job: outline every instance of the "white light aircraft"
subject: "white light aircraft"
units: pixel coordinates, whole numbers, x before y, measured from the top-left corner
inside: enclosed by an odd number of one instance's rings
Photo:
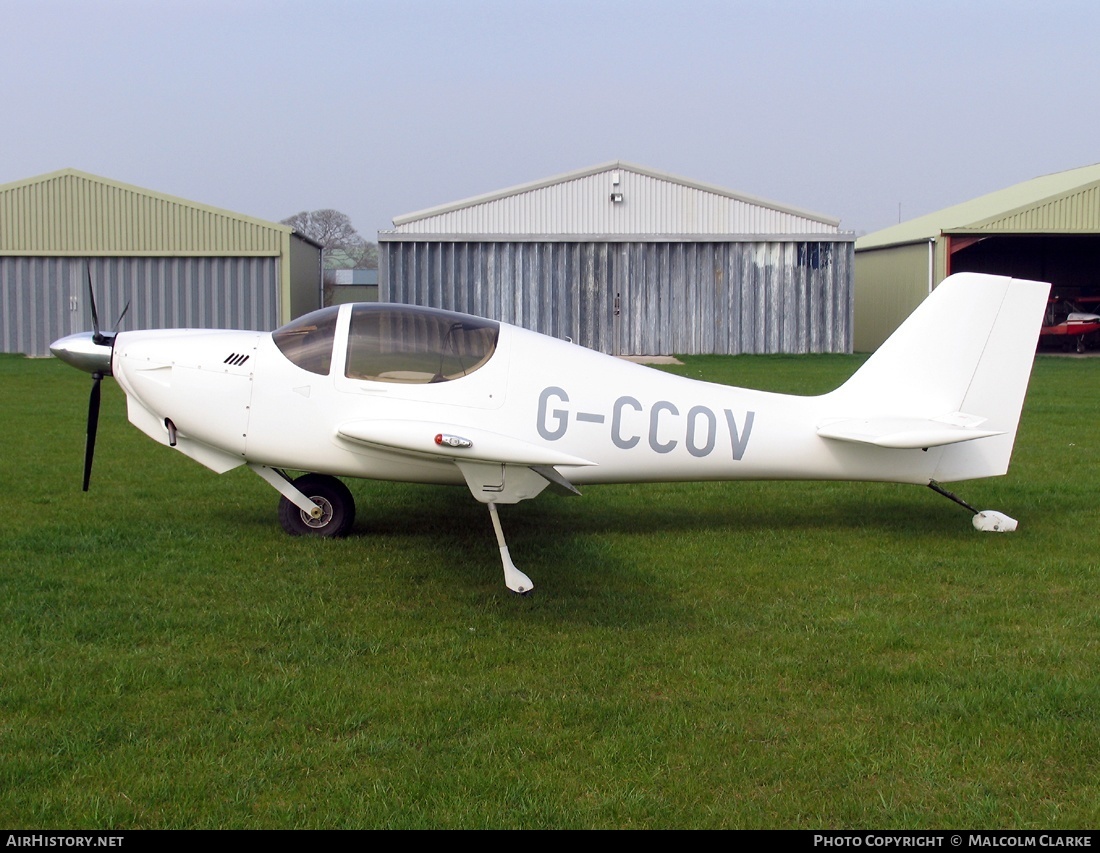
[[[282,494],[278,516],[287,533],[336,537],[348,533],[354,518],[354,499],[339,477],[463,485],[489,509],[509,590],[527,594],[533,582],[512,564],[496,506],[534,498],[548,486],[574,494],[584,484],[700,480],[851,480],[928,485],[972,511],[978,529],[1011,530],[1017,522],[998,512],[979,512],[938,484],[1006,474],[1049,291],[1049,284],[966,272],[946,278],[850,379],[830,394],[805,397],[751,390],[686,379],[493,320],[422,307],[378,303],[334,306],[305,315],[274,331],[166,330],[101,333],[92,302],[93,332],[67,336],[50,347],[57,357],[92,374],[83,489],[88,490],[103,376],[114,376],[126,394],[129,421],[146,434],[220,473],[245,464]],[[309,472],[293,480],[287,471]]]

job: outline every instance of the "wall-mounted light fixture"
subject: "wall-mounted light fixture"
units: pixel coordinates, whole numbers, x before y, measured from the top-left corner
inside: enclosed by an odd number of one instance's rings
[[[623,194],[619,192],[613,192],[610,196],[610,200],[614,203],[623,203]]]

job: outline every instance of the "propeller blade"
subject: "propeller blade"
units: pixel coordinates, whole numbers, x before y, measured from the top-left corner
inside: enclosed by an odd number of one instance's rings
[[[89,295],[89,300],[93,329],[93,341],[96,343],[103,343],[103,337],[100,332],[99,324],[94,294],[90,269],[90,265],[86,268],[87,274],[87,280]]]
[[[87,268],[87,279],[89,295],[89,300],[93,329],[93,342],[99,344],[112,343],[119,330],[120,325],[130,307],[130,300],[127,301],[114,326],[110,336],[101,334],[90,269],[90,264]]]
[[[88,491],[99,417],[102,374],[96,372],[93,376],[93,384],[89,402],[86,449],[84,464],[83,491]]]
[[[128,299],[123,310],[116,321],[114,326],[113,333],[117,335],[121,323],[129,309],[131,303]]]
[[[95,444],[97,433],[101,399],[101,381],[105,375],[110,375],[110,356],[108,356],[107,366],[105,370],[93,368],[93,384],[89,400],[87,431],[84,465],[83,490],[88,492],[94,455]],[[93,328],[92,343],[98,346],[107,345],[113,350],[114,342],[118,329],[130,306],[129,299],[116,322],[112,334],[108,335],[101,334],[91,274],[90,262],[86,267],[90,309]],[[95,359],[102,358],[101,354],[96,354]]]

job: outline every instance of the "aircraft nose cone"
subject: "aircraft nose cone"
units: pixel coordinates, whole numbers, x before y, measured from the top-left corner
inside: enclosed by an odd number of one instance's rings
[[[53,355],[71,366],[92,374],[111,375],[111,363],[112,347],[110,342],[97,342],[93,332],[84,332],[70,335],[53,342],[50,346],[50,350]]]

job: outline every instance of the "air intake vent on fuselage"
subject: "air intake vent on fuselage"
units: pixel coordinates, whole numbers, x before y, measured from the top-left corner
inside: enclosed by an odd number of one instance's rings
[[[222,363],[233,366],[241,366],[251,357],[247,355],[232,353]]]

